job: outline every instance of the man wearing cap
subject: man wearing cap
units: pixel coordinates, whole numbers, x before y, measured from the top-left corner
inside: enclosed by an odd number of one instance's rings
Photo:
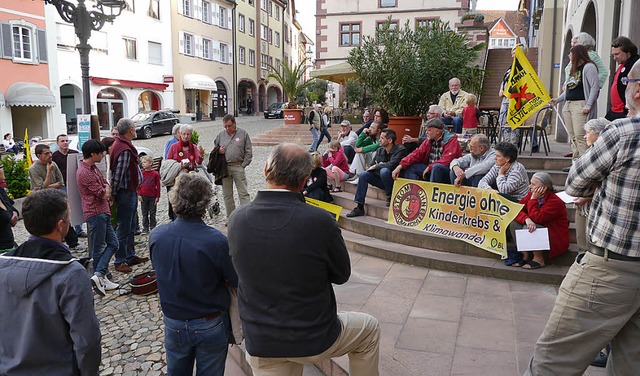
[[[411,152],[418,148],[419,145],[427,139],[426,130],[426,122],[422,124],[419,133],[419,137],[415,138],[407,134],[404,135],[402,139],[402,143],[407,151]],[[439,105],[430,105],[426,117],[427,121],[433,118],[438,118],[442,117],[443,113],[442,109]]]
[[[351,164],[356,154],[355,150],[355,146],[358,136],[355,132],[352,131],[351,124],[349,121],[345,120],[341,122],[341,130],[338,135],[338,140],[343,148],[349,164]]]
[[[435,118],[427,121],[427,139],[415,150],[410,154],[401,160],[399,165],[393,171],[392,176],[394,180],[398,178],[402,170],[404,170],[403,177],[408,179],[419,180],[423,180],[438,183],[450,183],[450,173],[449,166],[453,159],[461,157],[462,153],[456,134],[448,131],[444,130],[444,124],[440,118]]]
[[[314,152],[317,150],[320,133],[322,119],[321,121],[321,111],[322,107],[319,103],[315,104],[315,105],[313,110],[309,113],[308,120],[310,126],[309,130],[312,132],[313,141],[309,149],[309,152]]]

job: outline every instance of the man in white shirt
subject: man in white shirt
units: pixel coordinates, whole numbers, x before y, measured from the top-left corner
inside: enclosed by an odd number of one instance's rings
[[[351,164],[356,153],[355,150],[355,144],[359,135],[352,131],[351,123],[347,120],[341,121],[341,130],[338,135],[338,140],[343,148],[349,164]]]

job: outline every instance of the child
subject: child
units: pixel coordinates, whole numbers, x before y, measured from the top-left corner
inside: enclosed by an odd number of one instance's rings
[[[302,192],[304,196],[326,202],[330,202],[333,201],[327,186],[327,173],[322,167],[322,157],[317,151],[311,154],[313,166],[310,176],[305,187]]]
[[[148,234],[150,230],[156,227],[156,207],[160,197],[160,176],[158,172],[152,169],[153,159],[149,156],[146,155],[141,157],[141,164],[143,168],[142,173],[142,181],[138,193],[141,204],[141,208],[143,220],[143,229],[142,234]]]
[[[335,140],[330,142],[327,151],[323,154],[322,165],[326,169],[329,184],[333,186],[333,192],[341,192],[341,182],[347,180],[349,176],[349,167],[348,162],[339,141]]]
[[[477,103],[477,97],[473,94],[468,94],[466,97],[466,104],[467,106],[462,109],[463,127],[463,135],[473,135],[477,134],[478,130],[478,120],[481,114],[479,109],[476,107]]]

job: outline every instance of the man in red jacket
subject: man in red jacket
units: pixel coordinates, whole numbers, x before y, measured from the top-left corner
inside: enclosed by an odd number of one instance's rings
[[[419,180],[423,180],[438,183],[444,183],[448,184],[450,181],[450,171],[449,166],[452,160],[462,156],[462,152],[456,134],[444,130],[444,124],[440,118],[435,118],[427,121],[427,139],[415,150],[410,154],[401,160],[400,164],[393,171],[392,176],[394,180],[398,178],[402,170],[404,170],[403,177],[408,179]]]

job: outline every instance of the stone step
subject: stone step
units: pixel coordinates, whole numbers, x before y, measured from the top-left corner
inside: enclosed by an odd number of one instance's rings
[[[561,170],[539,169],[531,169],[527,168],[527,172],[529,179],[537,172],[546,172],[551,176],[553,183],[554,187],[564,187],[566,183],[566,180],[568,176],[568,172],[564,172]]]
[[[552,263],[541,269],[531,270],[524,270],[520,268],[505,266],[503,261],[498,258],[490,258],[458,254],[399,244],[347,230],[343,230],[342,235],[349,250],[393,261],[427,268],[474,275],[518,281],[560,285],[568,270],[569,266]]]
[[[562,170],[562,168],[566,167],[571,165],[571,158],[567,157],[552,157],[524,156],[520,155],[517,160],[524,165],[527,170]]]

